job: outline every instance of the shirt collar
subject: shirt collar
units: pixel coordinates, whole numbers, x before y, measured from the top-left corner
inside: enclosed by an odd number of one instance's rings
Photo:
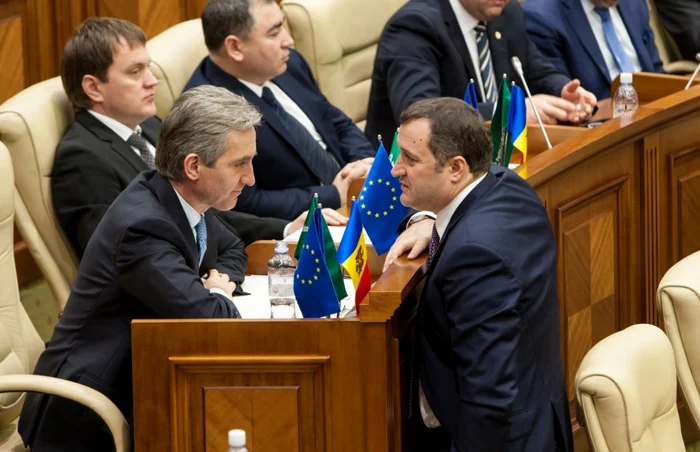
[[[595,7],[591,0],[581,0],[581,4],[585,13],[587,14],[594,11]]]
[[[238,80],[247,87],[257,95],[257,96],[262,97],[262,94],[264,87],[268,87],[268,88],[273,84],[269,81],[265,82],[263,85],[259,85],[240,79]]]
[[[463,34],[465,34],[472,31],[479,21],[472,16],[460,2],[459,0],[449,0],[450,5],[452,8],[456,17],[458,23]]]
[[[88,110],[88,112],[110,129],[126,142],[132,134],[135,133],[141,134],[142,131],[140,125],[137,125],[134,131],[127,126],[112,118],[96,112],[92,110]]]
[[[445,207],[437,213],[435,226],[441,240],[453,215],[461,203],[478,184],[485,178],[489,171],[468,185]]]
[[[175,188],[174,190],[181,204],[189,224],[192,229],[197,225],[203,216],[203,215],[196,211],[179,193]]]

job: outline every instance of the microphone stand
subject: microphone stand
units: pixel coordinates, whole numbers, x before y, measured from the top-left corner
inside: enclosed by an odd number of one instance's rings
[[[525,89],[527,95],[530,101],[540,128],[542,132],[549,150],[552,146],[540,116],[537,108],[534,103],[528,86],[525,79],[522,69],[522,65],[518,57],[514,55],[511,59],[512,64],[520,79]]]

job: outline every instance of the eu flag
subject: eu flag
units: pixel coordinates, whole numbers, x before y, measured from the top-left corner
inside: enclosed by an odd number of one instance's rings
[[[388,251],[398,237],[397,228],[407,214],[407,208],[400,203],[399,199],[401,191],[399,180],[391,175],[392,165],[383,146],[380,146],[357,201],[362,215],[362,223],[378,255],[382,255]]]
[[[301,312],[305,318],[317,318],[340,312],[340,305],[324,258],[324,239],[318,235],[323,233],[323,228],[319,227],[322,215],[321,209],[315,209],[312,218],[294,276],[294,293]]]
[[[473,107],[478,113],[479,111],[478,107],[478,103],[475,84],[473,79],[470,79],[465,92],[463,100],[469,105]]]

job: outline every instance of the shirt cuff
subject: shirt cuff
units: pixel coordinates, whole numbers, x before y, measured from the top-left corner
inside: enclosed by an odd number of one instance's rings
[[[407,229],[413,224],[424,219],[429,218],[435,220],[437,215],[432,212],[428,211],[419,211],[411,216],[407,223],[406,228]]]
[[[227,294],[224,290],[217,288],[212,288],[208,289],[211,293],[220,295],[224,297],[228,300],[235,306],[235,304],[231,295]]]
[[[283,230],[283,239],[287,237],[289,235],[288,232],[289,228],[291,224],[291,222],[289,223],[287,223]]]

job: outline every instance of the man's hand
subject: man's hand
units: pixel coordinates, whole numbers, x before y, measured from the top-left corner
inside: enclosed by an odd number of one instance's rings
[[[596,96],[592,93],[582,88],[578,79],[574,79],[568,83],[562,88],[561,97],[566,100],[573,103],[576,109],[574,113],[569,115],[568,121],[572,123],[577,123],[589,119],[597,102]]]
[[[410,250],[407,257],[409,259],[414,259],[427,249],[431,238],[434,220],[427,218],[414,223],[401,234],[392,246],[386,256],[383,268],[383,272],[400,256]]]
[[[323,208],[322,213],[326,222],[330,226],[341,226],[347,223],[348,218],[342,215],[336,211],[330,208]],[[309,211],[305,211],[289,224],[287,231],[287,235],[290,235],[302,228],[306,220]]]
[[[236,288],[236,283],[230,281],[229,276],[223,273],[219,273],[216,269],[211,269],[208,274],[208,278],[202,278],[202,283],[206,289],[218,288],[226,293],[231,297]]]
[[[344,168],[341,169],[334,179],[333,184],[338,190],[341,201],[341,207],[344,207],[347,203],[347,192],[350,185],[353,181],[366,176],[374,160],[375,159],[370,157],[347,164]]]
[[[541,94],[532,96],[532,99],[526,99],[527,113],[527,123],[536,123],[537,121],[532,102],[537,108],[541,119],[544,124],[555,124],[559,121],[563,122],[568,120],[570,114],[576,113],[576,107],[574,103],[564,99],[549,95]]]

